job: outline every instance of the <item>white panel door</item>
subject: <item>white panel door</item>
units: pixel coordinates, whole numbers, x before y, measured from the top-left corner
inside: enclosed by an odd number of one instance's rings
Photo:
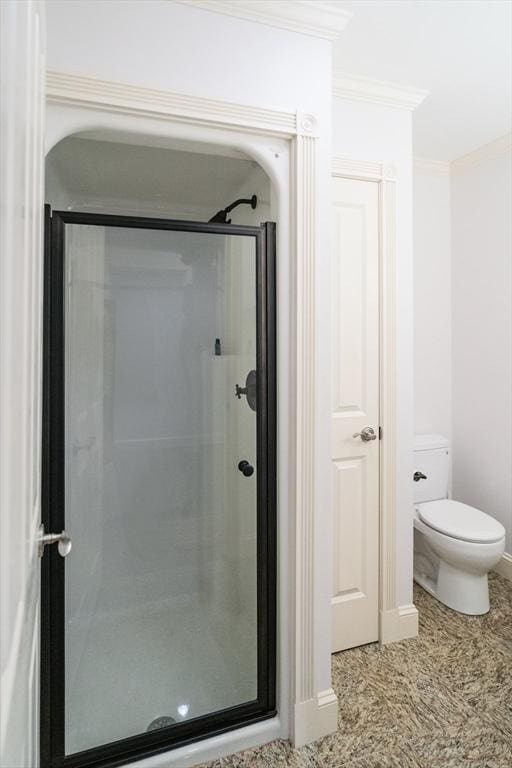
[[[378,184],[374,182],[333,178],[333,200],[332,361],[332,457],[334,556],[333,581],[333,652],[378,640],[379,508],[379,273]],[[367,441],[353,436],[369,426],[376,437]]]

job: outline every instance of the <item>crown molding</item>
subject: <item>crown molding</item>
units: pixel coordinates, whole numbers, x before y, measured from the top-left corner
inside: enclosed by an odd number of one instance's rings
[[[391,82],[378,80],[361,76],[334,72],[333,77],[333,96],[342,99],[399,108],[411,111],[417,108],[428,95],[429,91]]]
[[[414,171],[421,174],[442,177],[450,177],[450,162],[418,157],[414,157]]]
[[[476,166],[486,161],[489,161],[502,155],[512,150],[512,133],[508,133],[493,141],[480,147],[473,151],[451,162],[451,169],[452,173],[459,173]]]
[[[353,14],[344,9],[319,0],[254,0],[174,0],[181,4],[242,19],[267,25],[332,41],[345,29]]]
[[[465,155],[450,162],[418,157],[414,157],[414,171],[418,173],[444,177],[448,177],[452,174],[457,174],[480,164],[498,157],[512,150],[512,133],[509,133]]]

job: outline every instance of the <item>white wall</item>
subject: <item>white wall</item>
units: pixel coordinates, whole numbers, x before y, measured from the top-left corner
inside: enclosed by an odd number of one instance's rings
[[[412,481],[413,397],[413,338],[412,334],[413,316],[412,169],[412,120],[410,111],[346,101],[336,98],[334,102],[333,154],[359,160],[379,162],[394,167],[396,174],[397,202],[396,312],[397,324],[397,520],[398,584],[399,605],[412,604]]]
[[[459,162],[453,175],[451,192],[452,212],[453,390],[453,495],[459,500],[475,506],[489,513],[505,525],[507,532],[506,552],[512,552],[512,309],[511,263],[512,159],[510,151],[472,165]]]
[[[331,45],[322,40],[162,0],[108,0],[47,0],[48,31],[48,69],[69,72],[182,93],[282,109],[300,106],[321,114],[330,110]],[[325,80],[317,80],[320,72],[324,72]]]
[[[450,185],[449,168],[447,164],[444,170],[415,167],[414,176],[414,428],[415,434],[426,433],[440,433],[451,439],[452,430],[451,341],[451,260]]]

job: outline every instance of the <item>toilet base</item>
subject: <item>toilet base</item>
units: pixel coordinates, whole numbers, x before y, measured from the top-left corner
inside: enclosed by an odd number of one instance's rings
[[[458,612],[468,615],[484,615],[490,610],[488,582],[487,574],[479,575],[461,571],[441,561],[438,571],[436,581],[424,574],[414,572],[414,580],[431,595],[448,607]]]
[[[461,613],[476,616],[485,614],[490,610],[488,583],[488,573],[499,561],[505,549],[505,537],[495,542],[484,543],[467,541],[450,537],[426,526],[418,517],[414,519],[414,578],[416,582],[446,606]]]

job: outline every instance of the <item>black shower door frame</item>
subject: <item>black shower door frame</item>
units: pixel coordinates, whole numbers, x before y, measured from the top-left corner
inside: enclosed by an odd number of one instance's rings
[[[276,291],[275,284],[276,224],[268,221],[259,227],[62,211],[53,211],[46,205],[45,213],[42,480],[42,520],[46,532],[59,532],[65,529],[64,448],[65,431],[64,416],[64,278],[65,224],[246,236],[255,240],[256,272],[257,412],[257,651],[257,698],[244,704],[73,754],[65,756],[65,561],[54,546],[46,547],[41,566],[41,689],[40,744],[42,768],[112,768],[275,716],[276,710],[276,398]]]

